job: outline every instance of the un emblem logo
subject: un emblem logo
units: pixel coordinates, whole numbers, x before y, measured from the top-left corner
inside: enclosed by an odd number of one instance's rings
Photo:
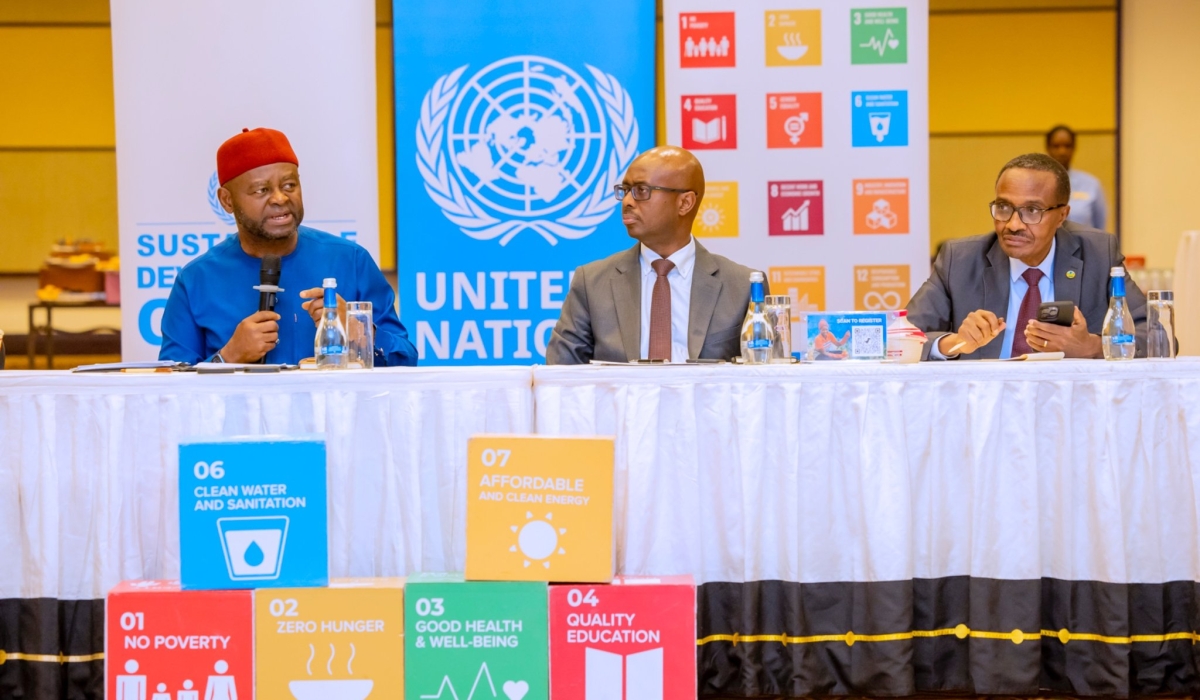
[[[211,176],[208,185],[207,193],[209,206],[212,211],[225,225],[233,226],[237,223],[233,214],[225,211],[219,200],[217,192],[220,186],[218,177],[218,173],[214,171]]]
[[[590,234],[620,205],[610,192],[636,154],[638,131],[631,99],[615,77],[589,65],[591,84],[562,63],[540,56],[512,56],[484,67],[460,85],[467,65],[439,78],[424,98],[416,130],[417,164],[429,195],[450,221],[471,238],[507,244],[522,231],[534,231],[552,245],[560,239],[580,239]]]

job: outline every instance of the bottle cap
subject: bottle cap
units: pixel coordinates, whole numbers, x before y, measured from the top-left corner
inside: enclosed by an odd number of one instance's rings
[[[1112,277],[1125,277],[1125,269],[1121,266],[1116,266],[1111,268],[1111,272],[1110,273]]]
[[[324,278],[323,283],[323,288],[337,288],[336,278]]]
[[[752,271],[750,275],[750,281],[753,283],[761,283],[765,281],[765,275],[760,271]]]

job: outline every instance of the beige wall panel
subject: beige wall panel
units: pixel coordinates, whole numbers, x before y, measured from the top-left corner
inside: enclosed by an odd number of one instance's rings
[[[932,133],[1041,131],[1057,123],[1066,123],[1079,130],[1115,129],[1116,12],[1100,10],[1092,12],[1028,12],[934,15],[930,17],[930,129]]]
[[[50,28],[0,27],[0,93],[7,108],[0,110],[0,146],[35,147],[112,147],[115,142],[114,104],[110,29],[106,28]]]
[[[990,10],[1010,11],[1015,10],[1042,10],[1048,8],[1116,8],[1118,0],[930,0],[929,7],[932,13],[948,11],[963,10],[975,11]]]
[[[1200,180],[1200,82],[1196,69],[1200,66],[1200,3],[1195,0],[1139,0],[1125,3],[1123,35],[1124,46],[1122,128],[1123,207],[1122,212],[1123,247],[1126,253],[1145,254],[1150,267],[1173,267],[1180,232],[1200,228],[1200,207],[1197,203]]]
[[[107,23],[110,19],[109,5],[108,0],[0,0],[0,23],[16,22],[25,23]]]
[[[395,144],[393,66],[393,35],[391,27],[381,27],[376,29],[376,49],[378,174],[380,211],[379,222],[379,242],[381,269],[396,269],[396,234],[397,230],[395,176]]]
[[[944,240],[985,233],[992,230],[992,222],[986,206],[994,197],[994,181],[1001,167],[1011,158],[1024,153],[1043,151],[1044,141],[1041,136],[982,136],[978,137],[934,137],[930,139],[931,243],[933,251]],[[1078,140],[1075,166],[1100,178],[1110,204],[1110,224],[1115,168],[1115,137],[1111,135],[1081,135]]]
[[[115,251],[117,244],[117,206],[115,152],[0,152],[0,273],[36,272],[54,241],[64,237],[86,237],[102,241]]]

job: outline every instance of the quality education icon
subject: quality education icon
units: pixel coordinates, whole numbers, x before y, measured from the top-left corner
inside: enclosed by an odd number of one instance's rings
[[[416,129],[416,163],[428,194],[446,218],[473,240],[496,240],[504,246],[522,232],[533,231],[553,246],[561,239],[581,239],[593,233],[620,205],[610,191],[637,154],[638,128],[631,97],[614,76],[587,64],[590,83],[565,64],[539,55],[518,55],[500,59],[465,77],[467,64],[437,79],[423,99]]]

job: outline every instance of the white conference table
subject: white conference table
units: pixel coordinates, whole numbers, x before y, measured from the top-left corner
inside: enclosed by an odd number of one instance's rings
[[[1086,695],[1194,694],[1199,690],[1200,570],[1200,360],[1168,361],[950,362],[909,365],[827,363],[785,366],[595,366],[534,368],[536,432],[547,435],[611,435],[616,437],[615,510],[618,563],[625,574],[691,574],[701,586],[698,625],[701,693],[726,696],[903,695],[946,691],[971,694],[1034,695],[1047,692]]]
[[[1200,617],[1200,580],[1200,359],[1161,362],[846,364],[746,367],[728,365],[427,368],[271,375],[81,375],[62,372],[0,372],[0,480],[17,487],[0,490],[0,547],[12,564],[0,568],[0,603],[16,600],[25,619],[53,629],[53,614],[94,629],[103,603],[88,617],[63,601],[98,601],[121,579],[178,576],[176,489],[178,444],[186,439],[243,434],[324,433],[329,449],[331,575],[391,575],[460,569],[465,558],[466,443],[472,434],[614,435],[617,445],[614,517],[619,571],[631,574],[691,574],[702,587],[698,620],[702,694],[907,694],[932,690],[1033,695],[1041,690],[1086,694],[1194,693],[1200,656],[1192,651]],[[61,641],[69,658],[98,663],[93,640]],[[1097,644],[1024,644],[1049,632],[1069,640],[1107,639]],[[60,602],[39,623],[34,598]],[[1130,634],[1148,635],[1162,648],[1124,641]]]
[[[270,375],[125,374],[74,374],[67,372],[0,372],[0,483],[10,485],[0,490],[0,550],[11,565],[0,566],[0,598],[100,599],[121,579],[178,577],[177,448],[182,440],[220,436],[270,434],[324,434],[328,449],[331,573],[338,576],[388,575],[452,569],[465,559],[466,441],[474,433],[530,433],[533,414],[529,367],[403,368],[323,373],[300,371]]]

